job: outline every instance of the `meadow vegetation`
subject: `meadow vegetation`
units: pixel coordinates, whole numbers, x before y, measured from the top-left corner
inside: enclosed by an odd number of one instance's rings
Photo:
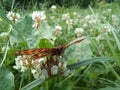
[[[114,2],[115,3],[97,3],[95,7],[90,6],[86,9],[82,9],[78,6],[64,7],[57,5],[51,5],[50,8],[45,7],[46,3],[39,7],[35,5],[30,9],[26,9],[14,7],[14,5],[11,6],[11,11],[7,11],[1,7],[0,12],[0,89],[3,90],[19,90],[17,89],[24,90],[58,90],[120,90],[120,46],[120,13],[119,4]],[[26,55],[27,52],[21,54],[18,51],[27,50],[33,49],[34,48],[45,48],[39,55],[40,58],[32,57],[39,54],[34,51],[31,55]],[[54,52],[54,57],[50,54],[49,50],[57,48]],[[63,47],[69,45],[71,45],[65,49],[63,53],[61,50]],[[46,57],[42,57],[43,56],[44,53]],[[84,38],[85,40],[79,41]],[[77,41],[77,43],[73,43]],[[17,53],[17,57],[15,54]]]

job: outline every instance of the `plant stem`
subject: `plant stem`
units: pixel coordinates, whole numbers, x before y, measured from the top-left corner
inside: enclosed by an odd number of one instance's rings
[[[8,40],[5,52],[3,59],[0,65],[2,67],[3,64],[6,58],[7,53],[9,44],[9,40]]]
[[[20,82],[19,90],[21,89],[23,81],[23,75]]]
[[[12,1],[11,11],[12,11],[14,6],[15,0]]]
[[[73,76],[74,74],[73,73],[67,77],[62,81],[61,80],[60,84],[61,86],[63,82],[64,82]]]

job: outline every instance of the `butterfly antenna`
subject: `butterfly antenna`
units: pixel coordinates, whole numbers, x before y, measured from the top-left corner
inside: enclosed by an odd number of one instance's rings
[[[65,48],[69,48],[68,47],[77,43],[79,43],[85,39],[85,37],[81,37],[83,38],[79,38],[74,40],[65,46]]]

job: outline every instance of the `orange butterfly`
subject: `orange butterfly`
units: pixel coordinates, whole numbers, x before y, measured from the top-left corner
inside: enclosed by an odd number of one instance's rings
[[[22,55],[32,55],[32,58],[36,59],[41,58],[47,56],[61,55],[62,51],[63,53],[65,49],[72,45],[76,43],[78,43],[84,40],[86,38],[80,38],[76,40],[75,40],[68,44],[64,46],[60,46],[53,48],[38,48],[32,49],[24,50],[17,52],[15,52],[15,55],[19,56]]]

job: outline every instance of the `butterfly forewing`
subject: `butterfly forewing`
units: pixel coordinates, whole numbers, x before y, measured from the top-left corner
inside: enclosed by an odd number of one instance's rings
[[[37,53],[39,54],[34,54],[32,57],[32,58],[37,59],[50,55],[50,53]]]
[[[44,53],[50,50],[51,52],[51,48],[40,48],[42,49],[35,48],[37,49],[33,49],[23,50],[15,53],[17,56],[22,55],[30,55],[40,53]]]
[[[61,51],[64,51],[64,46],[58,46],[60,47],[52,48],[45,48],[37,49],[39,48],[35,49],[24,50],[17,52],[16,53],[17,56],[24,55],[32,55],[32,58],[39,59],[37,58],[41,58],[47,56],[59,55],[63,52]]]

